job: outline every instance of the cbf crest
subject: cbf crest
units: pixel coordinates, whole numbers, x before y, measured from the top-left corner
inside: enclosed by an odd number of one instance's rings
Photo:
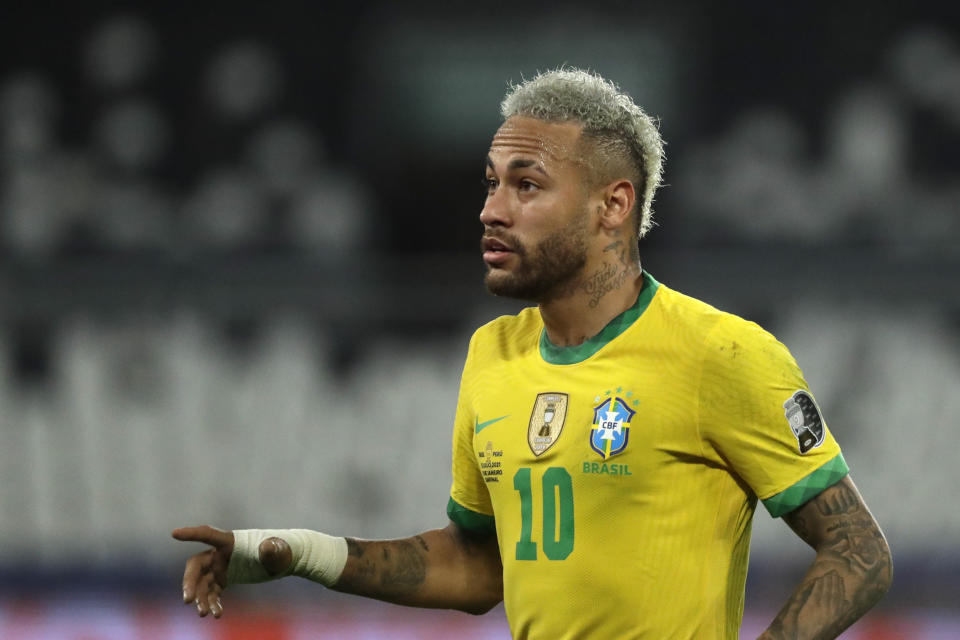
[[[636,412],[628,406],[627,401],[617,396],[607,398],[594,408],[594,414],[593,427],[590,432],[590,446],[595,451],[605,460],[621,452],[626,448],[628,441],[631,421]]]
[[[539,456],[546,451],[557,441],[563,428],[568,406],[568,395],[564,393],[554,392],[538,394],[531,415],[528,431],[528,443],[535,456]]]

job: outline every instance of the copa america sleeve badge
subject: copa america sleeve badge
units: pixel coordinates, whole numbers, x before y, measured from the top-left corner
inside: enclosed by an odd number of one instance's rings
[[[804,454],[823,443],[825,435],[824,425],[819,408],[811,394],[804,390],[797,390],[792,396],[783,403],[786,418],[791,429],[798,442],[800,454]]]

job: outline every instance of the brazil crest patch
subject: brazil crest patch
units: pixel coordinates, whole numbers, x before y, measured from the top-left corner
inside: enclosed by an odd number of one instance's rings
[[[594,407],[594,416],[593,427],[590,432],[590,446],[595,451],[605,460],[623,451],[627,446],[631,421],[636,412],[628,406],[627,402],[620,397],[614,396],[605,399],[602,403]]]

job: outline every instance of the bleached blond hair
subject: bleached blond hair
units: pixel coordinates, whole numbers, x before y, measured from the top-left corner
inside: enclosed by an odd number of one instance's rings
[[[535,77],[513,86],[501,103],[501,114],[505,120],[514,116],[526,116],[549,122],[573,122],[581,124],[583,137],[593,143],[594,153],[588,165],[595,180],[623,177],[612,174],[625,166],[633,175],[629,176],[639,197],[636,207],[638,237],[642,238],[652,226],[652,205],[655,192],[661,182],[664,154],[664,144],[654,120],[615,84],[595,73],[575,68],[564,67],[541,73]]]

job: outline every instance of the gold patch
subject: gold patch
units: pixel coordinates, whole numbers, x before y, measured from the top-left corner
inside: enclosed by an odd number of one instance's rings
[[[538,394],[531,415],[528,431],[528,443],[534,455],[539,456],[550,448],[558,439],[563,429],[568,403],[568,395],[564,393],[554,392]]]

